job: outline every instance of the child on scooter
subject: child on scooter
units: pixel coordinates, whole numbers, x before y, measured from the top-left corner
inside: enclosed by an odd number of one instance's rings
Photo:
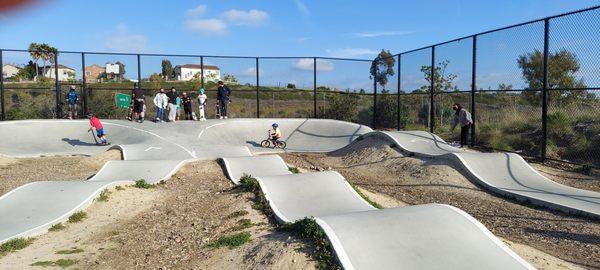
[[[104,132],[103,127],[98,117],[94,114],[90,114],[89,117],[90,129],[89,127],[88,131],[92,131],[92,128],[96,129],[96,134],[99,139],[100,137],[101,142],[104,146],[108,144],[106,135]]]

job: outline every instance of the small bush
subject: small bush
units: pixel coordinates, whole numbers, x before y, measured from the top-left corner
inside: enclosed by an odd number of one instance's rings
[[[237,222],[237,225],[231,228],[231,231],[238,231],[246,229],[254,226],[255,224],[252,223],[250,219],[242,219]]]
[[[229,236],[223,236],[221,237],[217,240],[209,244],[208,246],[214,248],[219,248],[225,246],[232,248],[240,246],[250,241],[251,235],[251,234],[247,232],[244,232]]]
[[[53,225],[47,230],[52,231],[58,231],[64,229],[65,227],[62,223],[58,223]]]
[[[12,252],[18,250],[20,250],[26,247],[31,244],[34,240],[34,238],[14,238],[0,245],[0,255],[4,255],[6,253]]]
[[[238,210],[240,211],[236,211],[225,217],[226,219],[230,219],[239,217],[249,214],[249,212],[245,210]]]
[[[81,221],[87,217],[87,215],[86,213],[82,211],[79,211],[73,214],[68,218],[68,222],[71,223],[76,223]]]
[[[39,261],[31,264],[31,266],[39,266],[46,267],[55,266],[65,268],[73,265],[77,263],[78,261],[70,259],[60,259],[56,261]]]
[[[355,185],[349,182],[348,182],[355,191],[366,201],[374,207],[378,209],[383,209],[384,207],[377,203],[378,202],[373,201],[367,196],[360,191]]]
[[[62,254],[60,255],[69,254],[74,254],[83,252],[85,250],[78,248],[71,248],[73,249],[61,250],[57,251],[56,254]]]
[[[240,178],[240,185],[244,191],[249,192],[256,192],[260,190],[260,186],[257,180],[251,176],[246,174],[242,174],[244,175]]]
[[[593,169],[592,165],[588,164],[584,164],[580,166],[576,169],[576,171],[586,175],[592,175]]]
[[[108,201],[109,196],[108,196],[110,193],[111,192],[106,189],[104,189],[100,194],[96,200],[100,202],[104,202]]]
[[[120,186],[115,186],[115,190],[121,191],[126,189],[125,188],[119,185]]]
[[[157,185],[147,183],[146,180],[142,179],[140,179],[136,181],[134,187],[144,189],[149,189],[157,187],[155,186]]]
[[[317,251],[313,254],[318,263],[320,269],[341,269],[336,260],[334,250],[325,233],[313,218],[305,218],[295,222],[282,225],[281,229],[308,240],[314,244]]]
[[[296,174],[300,173],[299,169],[296,167],[288,167],[288,170],[294,174]]]

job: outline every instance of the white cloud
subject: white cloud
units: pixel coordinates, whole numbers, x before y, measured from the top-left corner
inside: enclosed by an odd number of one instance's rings
[[[299,42],[304,42],[309,40],[313,38],[309,37],[297,37],[299,38],[295,38],[291,39],[292,41]]]
[[[269,22],[270,18],[269,14],[264,11],[254,9],[247,11],[232,9],[221,14],[221,17],[226,21],[232,24],[236,25],[240,25],[255,26],[267,24]]]
[[[241,72],[241,75],[250,77],[252,76],[256,76],[256,68],[252,67],[251,67]]]
[[[223,35],[227,34],[227,25],[222,20],[216,19],[193,19],[185,21],[185,25],[187,29],[207,36],[214,35]]]
[[[201,16],[205,14],[207,9],[207,6],[205,5],[199,5],[199,6],[187,10],[186,13],[188,16],[193,17]]]
[[[374,56],[378,54],[379,52],[380,51],[366,48],[346,48],[344,49],[326,50],[327,53],[333,57],[346,58],[363,57],[370,56]]]
[[[302,15],[306,17],[310,16],[310,11],[304,3],[300,0],[294,0],[296,6],[298,10]]]
[[[314,68],[314,59],[308,58],[302,58],[304,59],[300,59],[296,62],[293,65],[294,68],[300,70],[313,70]],[[325,60],[321,59],[317,59],[317,71],[323,71],[325,72],[334,70],[334,66],[332,62]]]
[[[108,34],[109,36],[106,40],[104,44],[108,50],[117,51],[123,51],[127,52],[136,51],[138,52],[143,50],[146,47],[148,40],[146,36],[138,34],[129,34],[126,24],[120,24],[116,26],[116,30]]]
[[[367,32],[353,33],[352,36],[356,38],[368,38],[372,37],[391,36],[398,36],[411,34],[413,32],[403,31],[385,31],[381,32]]]

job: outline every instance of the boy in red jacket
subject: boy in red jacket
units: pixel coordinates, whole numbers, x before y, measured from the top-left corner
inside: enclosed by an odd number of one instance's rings
[[[90,118],[89,123],[90,121],[90,127],[88,131],[91,131],[93,127],[96,131],[97,137],[101,139],[101,143],[104,145],[108,145],[106,135],[104,132],[103,127],[100,121],[96,115],[94,114],[90,114]]]

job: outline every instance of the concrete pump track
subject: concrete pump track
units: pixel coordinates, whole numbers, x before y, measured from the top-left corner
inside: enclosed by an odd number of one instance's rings
[[[0,197],[0,243],[19,237],[26,237],[44,233],[54,224],[64,221],[73,213],[86,207],[107,187],[143,179],[150,183],[168,180],[185,162],[222,158],[227,175],[236,185],[243,174],[249,174],[256,178],[278,221],[283,223],[296,221],[305,217],[314,217],[329,239],[342,266],[346,269],[395,269],[399,267],[411,269],[528,269],[533,268],[505,245],[479,222],[463,211],[449,205],[431,204],[377,210],[362,199],[339,173],[333,171],[297,174],[291,174],[276,150],[261,148],[259,142],[267,137],[267,130],[272,122],[278,122],[284,131],[283,138],[289,143],[286,151],[301,152],[329,152],[339,149],[367,136],[373,136],[390,142],[403,151],[427,157],[451,159],[466,170],[472,180],[493,192],[558,210],[600,217],[600,194],[558,184],[542,176],[516,154],[498,153],[474,153],[452,147],[433,134],[419,131],[393,132],[378,132],[357,124],[332,120],[306,119],[242,119],[238,120],[211,120],[204,122],[185,121],[158,125],[150,122],[140,124],[123,121],[103,121],[113,148],[121,150],[122,160],[108,162],[92,177],[86,181],[53,181],[35,182],[18,187]],[[87,128],[87,121],[32,120],[0,122],[0,154],[15,157],[27,157],[59,155],[92,155],[108,150],[109,146],[97,146]]]

